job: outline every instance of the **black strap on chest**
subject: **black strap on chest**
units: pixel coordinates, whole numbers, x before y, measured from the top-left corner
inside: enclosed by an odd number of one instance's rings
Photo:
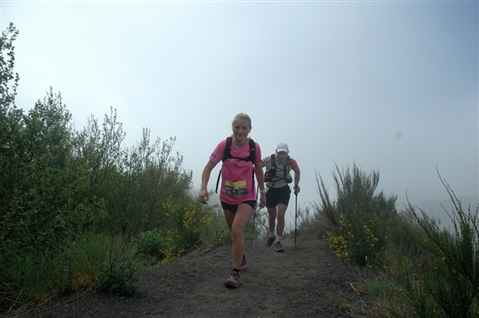
[[[279,180],[276,174],[277,165],[276,158],[276,154],[273,154],[270,156],[271,160],[271,166],[270,170],[267,171],[266,174],[268,176],[269,182],[272,182],[274,187],[275,182],[279,181],[282,179],[287,179],[287,175],[290,169],[290,158],[291,157],[287,156],[286,161],[284,165],[283,172],[283,178],[279,177]]]

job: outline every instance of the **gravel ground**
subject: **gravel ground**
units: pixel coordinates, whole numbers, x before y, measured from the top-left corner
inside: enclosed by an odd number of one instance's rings
[[[354,267],[347,265],[328,248],[326,240],[317,238],[312,234],[298,235],[296,247],[292,238],[283,241],[285,253],[278,253],[271,247],[265,247],[261,240],[248,241],[246,249],[247,263],[241,274],[242,285],[236,289],[225,288],[223,284],[231,269],[231,246],[218,246],[205,251],[190,254],[142,273],[142,287],[139,295],[133,298],[111,297],[103,293],[89,292],[76,293],[62,298],[57,301],[12,313],[10,317],[59,317],[183,317],[371,317],[374,305],[370,295],[357,293],[353,288],[362,278],[359,272]]]

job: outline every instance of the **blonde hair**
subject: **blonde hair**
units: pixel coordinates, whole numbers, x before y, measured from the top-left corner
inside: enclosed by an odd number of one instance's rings
[[[240,120],[245,120],[249,121],[249,127],[251,130],[252,126],[252,122],[250,116],[244,113],[238,113],[234,118],[232,122],[232,126],[234,126],[235,122],[235,121]]]

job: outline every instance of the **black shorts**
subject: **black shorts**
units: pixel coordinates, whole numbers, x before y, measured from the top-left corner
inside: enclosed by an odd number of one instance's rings
[[[266,206],[267,208],[271,208],[275,207],[279,204],[283,204],[287,206],[289,203],[291,192],[289,185],[279,188],[269,188],[266,194]]]
[[[238,204],[234,205],[228,204],[221,201],[221,205],[223,209],[224,210],[228,210],[233,213],[236,213],[237,210],[239,205]],[[254,209],[256,205],[256,201],[255,200],[251,200],[249,201],[245,201],[241,203],[240,204],[248,204],[249,205]]]

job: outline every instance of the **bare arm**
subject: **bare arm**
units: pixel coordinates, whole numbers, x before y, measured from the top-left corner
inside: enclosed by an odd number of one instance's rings
[[[268,163],[272,162],[271,161],[271,157],[269,156],[264,158],[261,161],[261,163],[262,167],[266,167]]]
[[[204,204],[207,204],[209,199],[209,194],[207,189],[207,185],[210,177],[211,171],[213,170],[217,163],[213,162],[214,161],[209,160],[203,170],[201,181],[200,202]]]
[[[296,194],[300,192],[299,181],[300,183],[300,170],[298,165],[294,170],[293,168],[294,174],[294,193]]]
[[[258,162],[254,166],[256,177],[258,184],[258,189],[259,187],[261,193],[260,198],[260,208],[263,208],[266,204],[265,190],[264,181],[264,175],[262,167],[262,163]]]

